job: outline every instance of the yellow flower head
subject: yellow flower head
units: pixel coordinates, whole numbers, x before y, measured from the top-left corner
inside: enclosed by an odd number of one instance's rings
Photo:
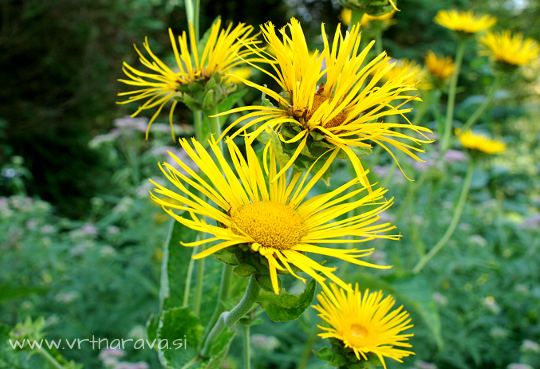
[[[445,10],[440,10],[436,15],[434,19],[436,23],[440,24],[442,26],[455,31],[473,34],[480,32],[489,28],[496,23],[496,18],[488,15],[478,16],[471,11]]]
[[[313,307],[320,312],[319,316],[330,325],[330,327],[318,326],[326,332],[318,334],[323,338],[335,338],[343,342],[344,346],[353,350],[357,358],[367,360],[367,353],[374,353],[386,369],[385,357],[401,362],[403,357],[415,354],[411,351],[400,349],[413,347],[406,341],[414,334],[401,334],[407,329],[413,327],[408,312],[404,311],[402,306],[391,311],[395,301],[391,295],[384,298],[382,291],[374,292],[366,290],[362,293],[356,284],[355,289],[341,290],[335,285],[331,285],[331,289],[326,288],[318,297],[319,305]]]
[[[177,66],[170,68],[152,52],[146,38],[143,47],[149,57],[145,56],[134,44],[140,63],[148,70],[139,70],[124,62],[122,69],[128,79],[120,79],[119,81],[130,86],[134,86],[138,88],[131,91],[119,93],[119,96],[128,98],[118,103],[124,104],[136,101],[145,101],[131,116],[135,116],[145,109],[156,109],[149,122],[146,134],[148,138],[150,127],[165,105],[171,100],[173,101],[169,114],[169,119],[172,132],[173,116],[174,110],[182,93],[179,88],[194,81],[207,79],[216,73],[223,76],[233,68],[245,62],[244,58],[248,57],[252,53],[244,46],[256,44],[256,37],[251,35],[254,27],[239,23],[234,29],[232,23],[225,29],[221,29],[221,22],[219,18],[211,27],[210,33],[201,55],[199,55],[195,38],[193,26],[189,23],[189,47],[185,30],[176,40],[171,29],[169,29],[169,35]]]
[[[365,13],[362,17],[360,24],[361,27],[366,27],[373,21],[387,21],[389,22],[392,18],[396,10],[393,10],[388,13],[378,16],[373,16]],[[343,23],[348,26],[350,23],[352,15],[352,11],[350,9],[344,8],[341,13],[340,17]]]
[[[488,138],[482,135],[477,134],[470,130],[462,133],[458,132],[458,138],[460,142],[465,148],[473,150],[477,150],[489,154],[495,154],[503,152],[506,150],[506,144],[501,141]]]
[[[438,57],[434,52],[430,50],[426,56],[425,61],[425,65],[432,75],[443,81],[448,78],[453,74],[455,66],[453,61],[451,57]]]
[[[319,246],[315,244],[358,243],[378,238],[397,239],[398,236],[381,234],[394,228],[389,223],[377,224],[378,214],[390,206],[392,201],[382,200],[385,190],[379,189],[368,193],[356,178],[333,191],[307,199],[307,195],[331,164],[331,160],[326,161],[320,170],[310,177],[310,173],[296,173],[288,182],[284,175],[274,181],[270,181],[277,173],[278,165],[272,150],[266,152],[266,158],[262,166],[253,148],[246,142],[246,155],[242,154],[231,139],[226,142],[233,166],[228,164],[217,143],[211,139],[209,151],[193,138],[191,146],[187,139],[181,139],[180,144],[199,169],[200,175],[178,158],[171,154],[174,160],[187,174],[182,173],[167,163],[160,164],[161,170],[172,184],[176,187],[174,191],[153,182],[157,188],[152,192],[152,199],[174,218],[184,226],[212,236],[205,240],[183,244],[185,246],[212,245],[193,257],[203,258],[223,249],[248,244],[251,252],[256,252],[267,260],[270,276],[275,294],[279,293],[277,271],[287,272],[304,281],[290,266],[295,266],[322,284],[327,278],[347,289],[346,284],[333,274],[336,268],[321,265],[309,257],[309,253],[333,257],[358,265],[376,268],[389,268],[372,264],[360,259],[371,254],[374,249],[344,249]],[[351,210],[369,205],[371,209],[353,216],[346,216]]]
[[[538,58],[540,51],[540,46],[536,41],[529,38],[524,39],[523,35],[518,33],[513,35],[508,31],[504,31],[499,33],[495,33],[491,32],[483,36],[480,40],[481,44],[485,47],[483,54],[490,55],[493,60],[504,63],[517,66],[525,65]]]
[[[393,68],[391,69],[385,74],[384,79],[388,81],[395,80],[401,80],[402,83],[410,85],[414,89],[426,90],[432,87],[429,80],[427,71],[420,65],[410,60],[405,59],[393,60],[393,59],[389,62],[394,64]]]
[[[384,52],[370,60],[366,59],[374,41],[361,51],[359,27],[355,26],[343,36],[338,25],[332,45],[328,41],[323,23],[322,34],[324,45],[322,52],[310,53],[300,23],[293,17],[289,24],[279,31],[280,38],[271,22],[262,26],[262,33],[268,45],[268,51],[256,51],[272,68],[272,73],[257,67],[276,81],[282,91],[276,91],[245,80],[247,85],[258,89],[276,102],[277,107],[267,106],[248,106],[231,110],[223,114],[244,111],[252,111],[231,124],[224,132],[222,136],[242,122],[247,123],[230,137],[234,137],[256,125],[261,124],[250,135],[250,141],[265,131],[272,130],[278,134],[282,142],[296,146],[294,153],[278,175],[290,167],[304,149],[309,150],[313,140],[321,140],[334,150],[343,150],[351,160],[359,176],[363,178],[366,185],[365,172],[353,148],[371,148],[371,142],[380,145],[393,155],[388,146],[394,147],[419,161],[414,151],[422,151],[417,147],[400,140],[409,140],[414,144],[428,142],[402,133],[400,129],[408,129],[417,133],[430,132],[429,129],[407,123],[393,123],[386,120],[392,116],[402,116],[413,109],[405,103],[418,98],[407,93],[416,89],[401,78],[395,79],[384,79],[394,66]]]
[[[229,74],[227,75],[228,79],[229,82],[237,84],[242,83],[242,81],[249,78],[252,74],[252,68],[248,67],[239,67],[231,70]]]

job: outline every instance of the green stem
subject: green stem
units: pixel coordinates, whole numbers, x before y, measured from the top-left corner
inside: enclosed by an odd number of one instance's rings
[[[249,369],[251,368],[250,355],[250,325],[245,323],[242,327],[243,338],[244,358],[244,369]]]
[[[217,321],[204,342],[204,345],[200,353],[201,357],[207,357],[210,351],[212,342],[219,336],[226,327],[232,327],[243,317],[250,311],[258,295],[260,288],[253,274],[249,280],[244,295],[236,306],[229,311],[221,313]]]
[[[194,298],[194,307],[193,311],[196,316],[199,316],[201,304],[203,287],[204,275],[204,267],[205,259],[203,258],[197,262],[197,276],[195,293]]]
[[[197,140],[202,140],[204,136],[204,132],[203,121],[202,111],[198,110],[194,110],[196,111],[193,111],[193,117],[195,129],[195,136]]]
[[[64,369],[64,367],[47,351],[41,347],[36,350],[37,354],[38,353],[51,364],[54,368],[59,369]]]
[[[313,347],[317,339],[317,333],[313,330],[308,338],[305,345],[303,354],[300,362],[297,367],[297,369],[304,369],[306,368],[309,361],[309,359],[312,353]]]
[[[452,219],[445,233],[433,248],[423,257],[419,261],[413,270],[413,273],[418,274],[433,257],[447,244],[455,230],[459,222],[466,200],[468,194],[475,165],[475,159],[472,158],[467,171],[460,194],[455,205]]]
[[[188,307],[189,299],[191,284],[192,277],[195,260],[193,257],[195,255],[199,252],[199,246],[195,246],[192,251],[192,255],[189,261],[184,290],[183,302],[182,306],[184,307]]]
[[[376,55],[378,55],[383,51],[382,38],[382,27],[379,25],[378,25],[375,31],[375,49]]]
[[[349,31],[351,31],[352,27],[358,24],[359,27],[361,22],[364,12],[360,10],[356,9],[351,9],[351,19],[348,28]]]
[[[495,94],[499,87],[500,83],[500,76],[501,75],[497,74],[491,86],[487,96],[483,103],[479,106],[477,110],[470,116],[463,127],[464,132],[470,129],[476,122],[483,113],[488,106],[490,106],[494,99]]]
[[[441,155],[445,153],[448,149],[450,145],[450,141],[453,122],[455,102],[456,91],[457,83],[459,75],[464,53],[465,47],[465,41],[461,39],[457,49],[455,61],[455,68],[451,78],[449,86],[448,99],[447,112],[446,116],[445,127],[441,144]]]
[[[213,117],[209,117],[210,121],[210,126],[211,132],[215,134],[214,139],[219,139],[220,138],[222,129],[221,124],[220,117],[216,117],[215,115],[219,114],[218,106],[217,105],[212,113]],[[223,152],[223,143],[221,139],[218,143],[219,146],[221,151]]]
[[[188,20],[193,26],[195,34],[195,42],[198,43],[199,37],[199,6],[200,0],[186,0],[185,3],[186,15]]]

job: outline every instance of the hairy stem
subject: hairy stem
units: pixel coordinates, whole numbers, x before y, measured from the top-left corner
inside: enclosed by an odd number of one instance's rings
[[[212,342],[222,333],[225,328],[234,326],[238,321],[250,311],[258,295],[260,288],[254,276],[252,275],[249,280],[247,287],[243,296],[237,305],[229,311],[222,312],[210,332],[204,343],[204,345],[200,353],[201,357],[207,357],[210,351]]]
[[[500,76],[501,75],[497,74],[491,86],[487,96],[485,100],[469,118],[463,127],[464,132],[470,129],[476,122],[484,112],[487,107],[491,105],[494,99],[496,91],[498,90],[500,83]]]
[[[244,369],[249,369],[251,368],[250,355],[250,325],[245,323],[242,327],[243,343],[244,365]]]
[[[459,223],[464,207],[469,190],[475,165],[475,159],[472,158],[467,171],[459,197],[458,197],[454,207],[454,212],[450,223],[444,234],[432,249],[423,257],[419,261],[412,271],[416,274],[419,273],[427,264],[447,243],[450,239]]]

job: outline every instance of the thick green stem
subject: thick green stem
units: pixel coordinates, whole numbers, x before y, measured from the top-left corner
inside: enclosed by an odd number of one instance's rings
[[[202,141],[205,135],[204,133],[203,120],[202,111],[198,110],[194,110],[196,111],[193,111],[193,117],[195,129],[195,135],[196,139]]]
[[[249,324],[245,324],[242,326],[243,342],[244,366],[244,369],[249,369],[251,368],[250,355],[250,326]]]
[[[54,368],[59,369],[64,369],[64,367],[47,351],[43,348],[41,347],[35,351],[38,353],[51,364]]]
[[[361,21],[364,14],[364,12],[360,10],[356,9],[351,9],[351,19],[348,28],[349,31],[351,31],[352,27],[356,25],[360,26]]]
[[[186,15],[188,19],[188,20],[193,26],[195,34],[195,42],[198,43],[199,37],[199,11],[200,5],[199,7],[200,0],[186,0],[185,3]]]
[[[250,311],[258,295],[260,288],[254,276],[252,275],[249,280],[245,293],[237,305],[232,310],[221,313],[217,321],[204,342],[204,345],[200,353],[202,357],[207,357],[210,351],[212,342],[218,337],[226,327],[232,327],[243,317]]]
[[[454,208],[454,213],[450,223],[445,233],[433,248],[423,257],[422,257],[413,270],[415,274],[419,273],[432,258],[447,244],[454,232],[458,224],[465,205],[467,196],[468,194],[475,165],[475,159],[472,158],[467,171],[460,194]]]
[[[376,55],[378,55],[383,51],[382,38],[382,27],[379,25],[378,25],[375,32],[375,49]]]
[[[497,90],[498,90],[500,82],[500,76],[501,75],[497,74],[491,86],[487,96],[485,100],[469,118],[463,127],[464,132],[470,129],[484,112],[487,107],[490,106],[494,99]]]
[[[195,260],[193,257],[195,255],[199,252],[199,246],[195,246],[193,249],[192,255],[189,261],[187,273],[185,283],[183,302],[182,306],[184,307],[188,307],[189,299],[191,284],[192,277]]]
[[[453,122],[455,102],[456,91],[457,83],[463,58],[465,47],[465,40],[460,40],[456,54],[454,71],[451,78],[449,86],[448,99],[447,111],[446,115],[445,126],[443,136],[441,144],[441,152],[442,154],[446,152],[450,146],[450,141]]]
[[[205,259],[203,258],[198,261],[197,266],[197,276],[195,293],[194,298],[194,306],[193,311],[196,316],[199,316],[201,304],[203,287],[204,275],[204,267]]]

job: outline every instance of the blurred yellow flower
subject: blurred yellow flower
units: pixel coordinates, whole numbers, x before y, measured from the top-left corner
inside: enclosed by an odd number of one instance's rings
[[[420,65],[413,61],[405,59],[392,59],[388,62],[395,65],[384,75],[384,80],[388,81],[397,80],[401,81],[401,83],[411,86],[415,89],[426,90],[430,89],[432,87],[429,80],[427,71]]]
[[[453,61],[451,57],[438,57],[434,52],[430,50],[425,58],[425,65],[432,75],[442,80],[449,78],[453,73],[455,66]]]
[[[207,40],[201,55],[199,55],[192,24],[189,24],[190,52],[185,30],[178,38],[178,44],[170,28],[169,35],[176,63],[175,68],[170,68],[151,51],[147,37],[142,46],[149,56],[148,58],[134,45],[141,63],[148,71],[136,69],[124,61],[122,69],[128,79],[118,79],[124,84],[137,87],[135,90],[119,93],[118,96],[128,98],[118,103],[125,104],[137,101],[145,101],[132,115],[134,117],[144,110],[151,109],[156,109],[148,124],[146,135],[147,137],[151,126],[163,108],[169,101],[173,100],[169,115],[169,119],[172,131],[174,109],[182,95],[179,87],[201,79],[210,77],[214,74],[225,74],[233,68],[244,63],[251,53],[245,46],[257,43],[256,36],[250,36],[254,28],[241,23],[233,28],[232,23],[225,29],[221,29],[221,22],[219,18],[212,26]]]
[[[497,33],[491,32],[480,38],[480,43],[486,48],[481,52],[485,55],[490,55],[493,60],[517,66],[525,65],[538,58],[540,51],[540,45],[534,40],[529,38],[525,39],[521,33],[511,34],[509,30]]]
[[[227,80],[228,82],[237,84],[242,83],[242,81],[249,78],[252,74],[252,68],[248,67],[238,67],[240,68],[235,68],[231,70],[230,71],[227,75]]]
[[[332,284],[330,289],[326,288],[318,296],[319,305],[313,307],[320,312],[319,316],[330,325],[330,327],[318,326],[326,332],[318,334],[323,338],[335,338],[343,342],[344,346],[353,350],[358,360],[368,360],[367,354],[372,353],[378,357],[382,364],[386,369],[385,357],[401,362],[403,358],[415,353],[400,348],[412,348],[408,340],[414,334],[401,334],[406,330],[413,327],[408,313],[401,307],[390,311],[396,302],[392,296],[383,297],[382,291],[374,292],[366,290],[362,293],[357,284],[354,289],[342,290]]]
[[[462,133],[458,130],[457,132],[459,141],[465,148],[473,150],[477,150],[489,154],[495,154],[503,152],[506,150],[506,144],[503,142],[498,140],[494,140],[479,134],[477,134],[470,130]]]
[[[222,114],[251,111],[232,123],[224,132],[222,137],[241,123],[247,123],[235,131],[232,138],[259,124],[258,128],[249,134],[251,141],[264,132],[272,130],[277,133],[282,142],[295,145],[296,149],[278,176],[288,169],[305,149],[309,151],[313,144],[322,142],[334,151],[343,151],[351,161],[359,177],[367,184],[365,172],[359,159],[353,148],[372,148],[371,142],[380,145],[394,157],[389,145],[420,161],[414,151],[423,151],[415,145],[430,141],[414,137],[401,129],[409,129],[416,133],[431,132],[427,128],[406,123],[392,123],[385,120],[391,116],[402,116],[413,109],[405,106],[406,102],[420,99],[407,93],[416,90],[414,86],[400,78],[385,78],[394,66],[384,52],[369,61],[368,54],[375,41],[361,50],[359,28],[356,24],[343,37],[339,25],[336,30],[333,43],[329,44],[323,23],[322,27],[323,52],[310,53],[300,24],[294,17],[280,32],[282,39],[278,36],[272,23],[266,23],[262,28],[262,33],[267,42],[267,48],[256,52],[273,68],[270,72],[256,66],[276,81],[282,90],[275,91],[260,85],[245,80],[246,85],[257,89],[276,102],[277,107],[257,105],[233,109]],[[410,141],[405,143],[400,140]]]
[[[196,255],[195,259],[203,258],[224,249],[248,244],[251,252],[258,253],[267,260],[271,281],[275,294],[279,293],[278,271],[288,272],[305,283],[305,279],[294,273],[292,266],[307,274],[321,284],[328,278],[344,288],[349,287],[333,273],[337,268],[322,265],[311,259],[309,253],[332,257],[357,265],[385,269],[389,267],[375,265],[360,259],[373,253],[373,249],[348,249],[317,246],[316,244],[358,243],[378,238],[396,239],[400,236],[382,234],[396,228],[388,223],[376,224],[380,213],[390,206],[392,200],[383,200],[385,190],[377,189],[368,194],[366,187],[360,186],[357,177],[333,191],[306,199],[308,194],[330,166],[336,154],[332,156],[315,172],[296,173],[288,181],[286,176],[282,176],[271,182],[279,169],[273,150],[269,150],[262,165],[254,150],[246,140],[246,155],[242,154],[232,139],[226,141],[232,167],[214,139],[210,141],[208,150],[196,140],[181,139],[180,144],[187,154],[197,165],[200,172],[196,172],[180,159],[171,154],[174,160],[188,174],[184,174],[167,163],[161,163],[160,168],[169,181],[176,187],[174,191],[152,181],[156,187],[151,194],[153,200],[175,219],[187,227],[212,237],[203,240],[181,245],[185,246],[212,245]],[[353,217],[351,210],[369,206],[366,212],[356,211]]]
[[[395,13],[395,9],[390,12],[379,16],[373,16],[365,13],[362,17],[360,24],[363,28],[364,27],[368,26],[371,21],[390,21]],[[348,26],[350,24],[352,13],[351,9],[344,8],[341,13],[340,17],[343,23]]]
[[[489,15],[476,16],[471,10],[467,11],[449,10],[441,10],[435,15],[434,21],[442,26],[455,31],[473,34],[480,32],[489,28],[495,24],[497,19]]]

